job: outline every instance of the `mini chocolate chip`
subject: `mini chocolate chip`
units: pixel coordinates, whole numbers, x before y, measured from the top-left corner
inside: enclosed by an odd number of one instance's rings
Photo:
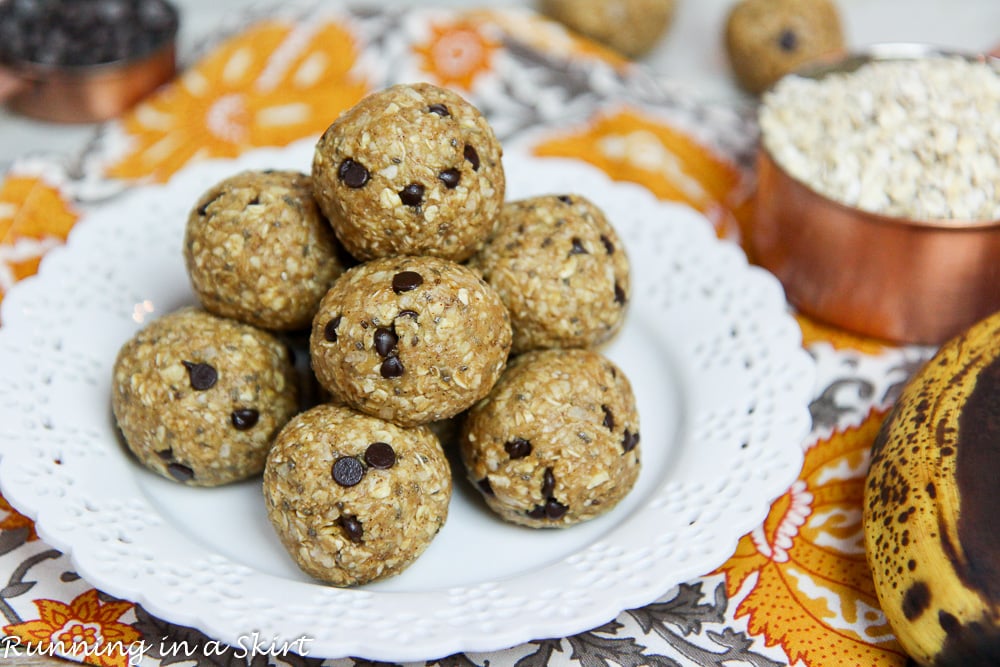
[[[398,343],[398,336],[391,330],[380,326],[374,333],[374,346],[377,353],[384,358],[389,356]]]
[[[419,315],[416,311],[408,309],[404,309],[398,313],[397,318],[402,317],[409,317],[414,319],[414,320],[418,319]]]
[[[605,235],[601,235],[600,238],[606,250],[607,254],[612,255],[615,251],[615,247],[613,243],[610,238]]]
[[[615,422],[613,414],[611,410],[606,405],[602,405],[601,408],[604,413],[603,425],[610,430],[613,430],[615,426]]]
[[[364,456],[365,461],[370,467],[380,469],[389,469],[396,463],[396,455],[392,446],[384,442],[374,442],[369,445],[366,450]]]
[[[547,498],[552,496],[555,486],[555,479],[553,471],[551,467],[546,467],[543,477],[543,483],[541,491],[543,496]]]
[[[471,163],[474,171],[478,171],[480,167],[480,159],[478,154],[474,147],[468,144],[466,144],[464,148],[464,158]]]
[[[363,537],[363,527],[356,517],[345,515],[341,515],[338,521],[346,536],[351,541],[357,543],[361,542]]]
[[[456,169],[448,169],[440,172],[438,175],[439,180],[449,189],[453,189],[458,186],[460,179],[460,172]]]
[[[583,245],[581,239],[577,237],[573,237],[572,242],[572,246],[569,255],[582,254],[589,254],[585,247]]]
[[[398,194],[402,203],[408,206],[416,207],[422,204],[425,190],[424,186],[418,183],[412,183],[404,187]]]
[[[614,294],[615,302],[621,305],[625,305],[627,298],[624,290],[616,281],[614,288]]]
[[[168,464],[167,469],[172,477],[181,482],[186,482],[194,479],[195,475],[193,470],[188,466],[176,462]]]
[[[165,461],[170,461],[173,457],[173,452],[172,448],[167,448],[167,449],[156,452],[157,456],[161,459]]]
[[[346,487],[350,487],[359,483],[364,475],[365,470],[363,464],[356,458],[348,456],[342,456],[335,461],[332,467],[332,475],[335,482],[340,485]]]
[[[397,294],[415,289],[423,283],[423,278],[419,273],[412,271],[404,271],[394,275],[392,282],[392,290]]]
[[[252,200],[248,202],[247,206],[253,206],[258,205],[260,204],[260,200],[259,196],[255,196]]]
[[[793,51],[797,48],[798,40],[796,33],[790,29],[785,29],[780,33],[778,41],[780,48],[787,52]]]
[[[402,363],[397,356],[390,356],[383,361],[380,367],[380,373],[383,378],[390,379],[401,377],[404,373],[405,369]]]
[[[487,495],[491,496],[495,495],[488,477],[484,477],[484,478],[478,481],[477,485],[482,492]]]
[[[563,203],[570,205],[573,203],[571,197],[567,195],[560,195],[556,198]]]
[[[338,176],[348,187],[356,189],[365,186],[369,180],[370,174],[368,170],[361,164],[348,157],[340,165],[338,169]]]
[[[338,315],[330,320],[324,328],[324,336],[326,341],[331,342],[336,342],[338,339],[338,335],[337,330],[342,320],[342,315]]]
[[[192,388],[198,391],[207,390],[214,386],[218,378],[217,370],[210,364],[187,361],[181,361],[189,373],[189,380]]]
[[[256,409],[248,408],[234,410],[231,414],[231,422],[235,429],[243,431],[251,429],[258,423],[259,417],[259,413]]]
[[[518,437],[516,437],[504,444],[504,448],[512,460],[528,456],[532,452],[532,447],[529,441]]]
[[[565,515],[568,510],[568,506],[564,505],[556,500],[555,498],[549,497],[545,503],[544,510],[546,518],[553,520],[556,520]]]
[[[527,516],[534,519],[541,519],[545,517],[545,505],[538,505],[531,509],[526,512]]]
[[[639,432],[633,433],[626,429],[623,436],[622,445],[624,452],[629,452],[639,443],[640,437]]]
[[[436,103],[431,105],[427,108],[427,112],[431,113],[436,114],[443,117],[447,117],[451,115],[449,110],[444,104]]]

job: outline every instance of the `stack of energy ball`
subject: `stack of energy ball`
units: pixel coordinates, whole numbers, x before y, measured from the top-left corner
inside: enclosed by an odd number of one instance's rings
[[[592,348],[608,340],[622,325],[629,294],[629,266],[621,242],[600,209],[580,195],[556,195],[506,202],[501,146],[481,113],[457,94],[428,84],[394,86],[369,96],[339,117],[316,144],[311,176],[283,170],[239,173],[213,186],[195,203],[187,223],[184,251],[188,273],[203,308],[187,308],[155,320],[122,347],[114,367],[113,410],[125,440],[142,464],[168,478],[190,485],[213,486],[263,473],[263,491],[269,518],[289,554],[306,573],[334,585],[355,585],[397,574],[421,554],[446,521],[453,480],[443,446],[458,446],[469,480],[492,509],[507,521],[534,527],[565,527],[607,512],[631,490],[639,471],[639,425],[634,396],[624,372]],[[296,371],[285,338],[309,327],[309,366],[325,393],[318,404],[300,409]],[[435,433],[455,417],[459,442],[442,444]]]

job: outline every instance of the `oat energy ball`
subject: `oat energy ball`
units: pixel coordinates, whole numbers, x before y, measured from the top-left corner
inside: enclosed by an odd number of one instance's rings
[[[668,29],[674,15],[676,0],[541,0],[542,12],[570,28],[631,58],[642,56],[651,50],[659,41]]]
[[[546,350],[527,353],[514,359],[488,398],[473,407],[466,416],[459,448],[469,479],[481,492],[490,508],[507,521],[533,527],[563,527],[590,519],[612,509],[632,488],[639,474],[639,422],[634,396],[625,374],[605,357],[591,350]]]
[[[839,12],[832,0],[740,0],[729,12],[725,27],[725,39],[728,58],[738,84],[750,93],[759,94],[785,75],[820,57],[841,51],[845,47]]]
[[[598,207],[581,195],[554,195],[537,197],[506,203],[498,228],[485,247],[468,262],[500,295],[510,313],[513,330],[513,353],[552,347],[591,347],[610,339],[623,323],[630,287],[630,267],[624,248],[615,230]]]
[[[405,426],[411,426],[454,416],[486,395],[503,371],[511,343],[510,320],[498,294],[466,267],[436,257],[399,257],[379,259],[353,267],[337,280],[322,302],[313,323],[310,344],[313,368],[319,381],[333,396],[358,410]]]
[[[121,348],[113,368],[112,389],[112,410],[128,447],[145,466],[169,479],[194,486],[217,486],[259,474],[275,433],[296,413],[297,403],[294,371],[286,346],[272,335],[251,326],[188,307],[163,316],[147,325]]]
[[[348,252],[362,260],[398,255],[433,255],[461,262],[477,250],[493,228],[503,202],[505,186],[501,146],[487,121],[475,107],[455,93],[421,82],[413,85],[397,85],[366,97],[342,115],[328,128],[316,146],[312,171],[316,197]]]
[[[402,428],[344,407],[321,405],[295,417],[279,434],[268,457],[263,480],[263,490],[269,519],[288,552],[303,571],[318,579],[337,586],[357,585],[398,574],[421,555],[446,521],[452,486],[449,465],[438,442],[428,427]]]
[[[319,301],[343,269],[335,236],[314,201],[309,177],[294,171],[246,171],[221,181],[202,195],[189,215],[184,242],[184,257],[191,283],[203,306],[211,312],[271,330],[292,330],[308,327]]]

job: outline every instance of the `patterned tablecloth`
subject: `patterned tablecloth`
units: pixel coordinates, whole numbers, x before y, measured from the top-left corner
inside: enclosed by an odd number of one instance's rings
[[[258,146],[278,146],[322,132],[337,114],[370,92],[397,82],[425,80],[456,89],[485,112],[502,141],[544,155],[571,157],[594,164],[614,178],[640,183],[662,199],[684,202],[705,214],[729,243],[744,239],[752,203],[752,155],[756,139],[752,110],[705,101],[694,91],[674,86],[528,12],[377,10],[292,14],[276,6],[270,13],[242,16],[184,55],[185,73],[120,119],[98,127],[87,145],[62,155],[28,155],[16,161],[0,183],[0,294],[35,271],[45,252],[63,243],[76,220],[137,183],[164,180],[192,160],[236,155]],[[719,568],[669,591],[653,605],[623,612],[608,624],[567,638],[539,640],[491,654],[457,655],[428,663],[455,665],[700,665],[903,666],[906,660],[879,610],[864,554],[861,518],[863,483],[873,435],[906,379],[929,355],[928,349],[885,346],[798,317],[805,345],[818,364],[819,378],[811,408],[814,428],[804,442],[805,464],[797,481],[775,502],[764,523],[741,539],[732,557]],[[233,647],[216,655],[196,651],[189,657],[170,653],[172,642],[209,643],[198,631],[167,624],[134,604],[103,595],[75,574],[69,559],[39,540],[31,523],[0,498],[0,609],[7,646],[43,648],[58,640],[79,643],[145,641],[150,648],[141,665],[239,665],[251,662]],[[85,657],[95,664],[123,666],[129,657],[122,653]],[[270,659],[271,664],[319,664],[321,660],[289,654]],[[258,654],[251,664],[260,667],[270,660]],[[366,663],[346,657],[328,664]]]

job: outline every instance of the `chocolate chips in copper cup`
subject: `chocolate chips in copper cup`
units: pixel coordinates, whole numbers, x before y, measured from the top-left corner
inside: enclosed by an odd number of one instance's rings
[[[164,0],[0,0],[0,96],[11,110],[35,118],[58,122],[95,122],[115,117],[154,89],[174,76],[176,69],[175,41],[179,23],[179,14],[175,7]]]

